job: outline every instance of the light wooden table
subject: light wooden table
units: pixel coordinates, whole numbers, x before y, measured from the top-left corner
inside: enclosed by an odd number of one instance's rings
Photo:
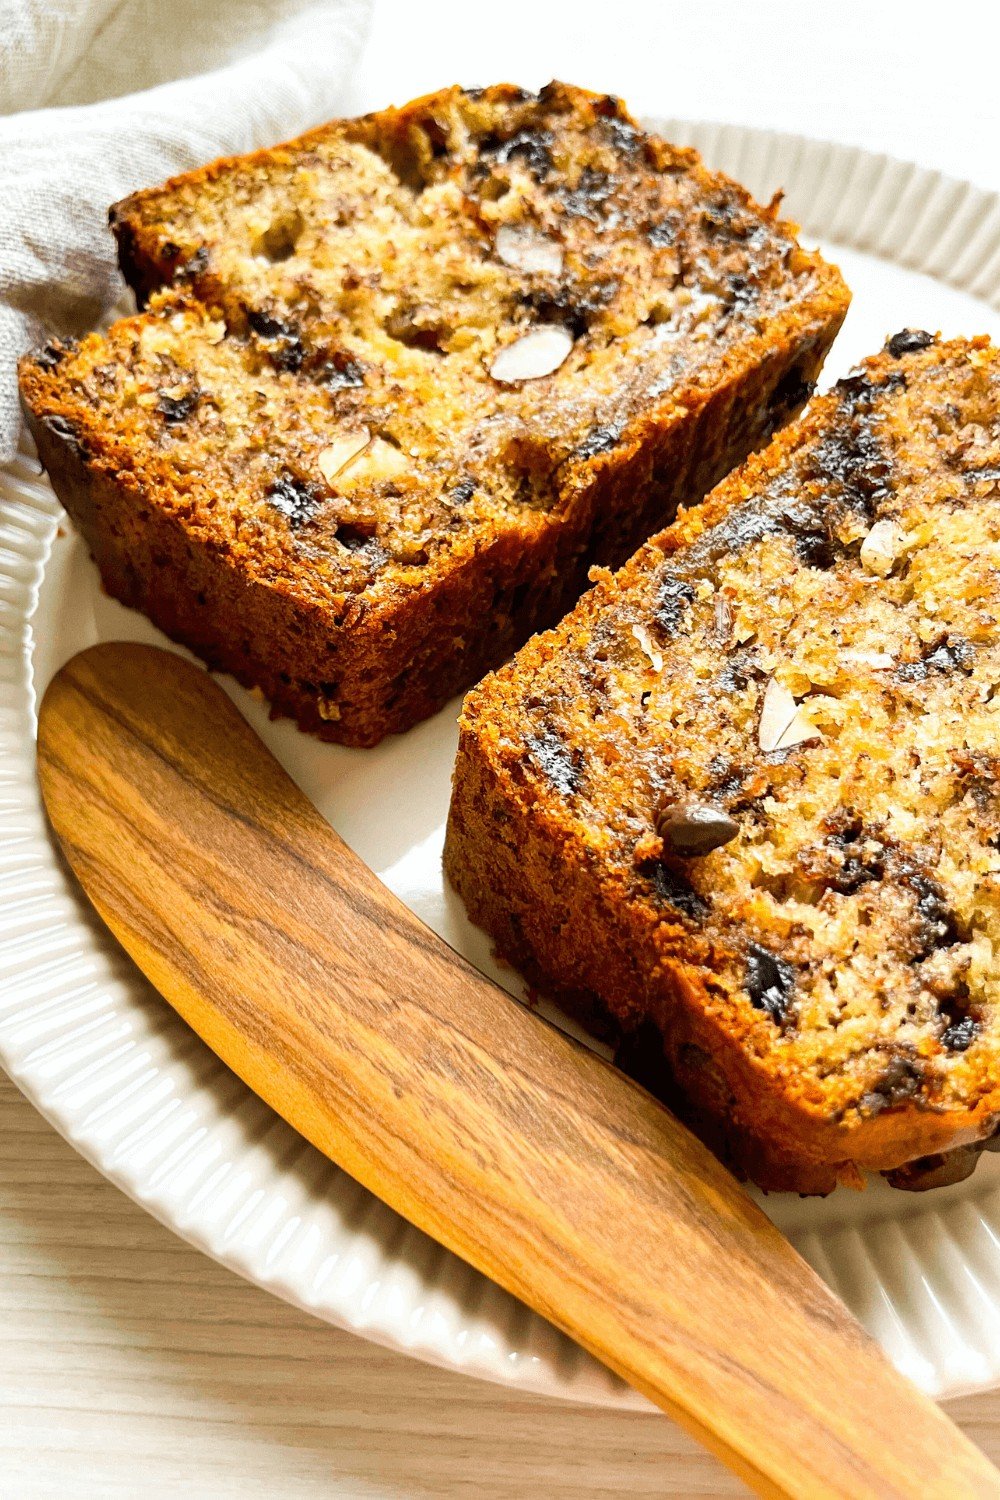
[[[664,1418],[607,1412],[517,1395],[415,1363],[321,1324],[253,1288],[188,1247],[120,1194],[72,1151],[0,1075],[0,1500],[110,1500],[114,1497],[281,1500],[476,1496],[478,1500],[590,1500],[603,1496],[723,1496],[743,1491]],[[794,0],[575,0],[573,6],[514,0],[490,7],[463,0],[377,0],[373,36],[344,108],[367,109],[449,82],[482,83],[504,76],[535,86],[553,74],[623,94],[639,111],[737,120],[858,142],[1000,186],[1000,96],[994,88],[996,0],[952,0],[946,11],[923,0],[815,0],[807,7]],[[951,1404],[955,1418],[1000,1463],[1000,1392]]]
[[[605,1411],[519,1395],[425,1366],[327,1326],[256,1289],[186,1245],[112,1187],[59,1137],[0,1074],[0,1495],[5,1500],[152,1500],[182,1494],[195,1500],[307,1500],[328,1497],[475,1497],[486,1500],[595,1500],[599,1497],[714,1497],[746,1493],[663,1417]],[[1000,1392],[951,1404],[955,1418],[1000,1463]]]

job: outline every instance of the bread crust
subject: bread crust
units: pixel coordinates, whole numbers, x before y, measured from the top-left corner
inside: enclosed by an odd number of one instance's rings
[[[629,1065],[696,1128],[731,1167],[766,1190],[826,1194],[840,1182],[859,1187],[864,1171],[891,1173],[894,1186],[922,1186],[955,1179],[936,1158],[965,1175],[977,1158],[971,1147],[994,1135],[1000,1125],[1000,1086],[991,1070],[991,1040],[985,1033],[966,1097],[915,1090],[867,1111],[857,1106],[861,1083],[809,1071],[776,1044],[776,1026],[765,1010],[749,1004],[733,985],[727,956],[752,939],[783,955],[781,935],[710,927],[711,875],[700,878],[701,860],[687,861],[699,915],[690,921],[662,901],[619,853],[617,827],[633,828],[646,792],[636,792],[627,735],[611,730],[589,738],[584,727],[596,717],[627,713],[623,680],[591,702],[584,685],[599,660],[615,682],[618,643],[630,630],[617,622],[643,617],[642,592],[672,558],[682,564],[687,552],[789,469],[799,452],[822,436],[838,412],[836,395],[825,397],[665,532],[649,541],[615,578],[603,578],[556,630],[529,642],[516,659],[470,692],[463,707],[444,857],[445,871],[475,923],[490,934],[502,959],[629,1054]],[[597,757],[621,764],[621,803],[578,804],[568,768],[577,764],[583,785]],[[996,354],[982,339],[914,357],[964,363],[975,382]],[[540,775],[536,744],[549,730],[562,736],[553,776]],[[856,379],[900,381],[898,362],[881,355]],[[708,763],[719,746],[691,729],[685,749],[698,764]],[[984,493],[994,470],[981,465],[969,472]],[[654,866],[660,844],[651,830],[645,837]],[[932,1064],[941,1043],[930,1036],[924,1050]],[[566,724],[580,725],[577,739],[567,736]]]
[[[745,1031],[735,1031],[685,928],[670,928],[630,896],[624,884],[600,873],[536,799],[526,797],[482,707],[468,705],[463,716],[444,857],[445,872],[474,922],[492,937],[497,953],[535,986],[616,1046],[638,1025],[651,1020],[667,1064],[666,1074],[656,1078],[658,1058],[645,1055],[644,1077],[738,1175],[769,1191],[826,1196],[839,1184],[861,1186],[859,1171],[889,1172],[915,1160],[954,1150],[992,1135],[1000,1124],[1000,1089],[970,1110],[888,1113],[865,1122],[854,1116],[837,1122],[806,1090],[777,1090],[773,1073]]]
[[[772,398],[790,372],[814,380],[841,316],[837,305],[815,330],[774,330],[761,361],[747,360],[728,385],[696,393],[683,417],[665,421],[652,414],[642,422],[627,450],[593,466],[589,482],[578,486],[558,517],[538,525],[531,537],[503,532],[423,590],[401,589],[372,607],[359,600],[337,622],[328,606],[289,588],[285,580],[264,581],[231,564],[180,516],[156,502],[155,492],[100,451],[99,434],[81,431],[78,411],[49,394],[45,372],[29,359],[21,365],[21,385],[30,429],[57,494],[88,545],[109,595],[145,614],[172,639],[195,651],[212,669],[230,672],[246,687],[260,689],[275,710],[322,739],[364,748],[427,717],[565,612],[584,589],[591,564],[620,565],[662,517],[707,491],[767,434],[773,417]]]
[[[110,216],[123,270],[141,306],[154,296],[154,311],[110,331],[111,350],[91,344],[21,363],[21,387],[31,429],[58,494],[87,541],[109,594],[147,614],[167,634],[268,697],[274,710],[324,739],[367,747],[431,714],[564,612],[582,592],[592,563],[616,567],[682,504],[697,499],[802,405],[845,314],[848,294],[836,270],[811,253],[797,251],[813,288],[778,311],[765,330],[748,331],[728,349],[711,383],[694,374],[634,408],[611,448],[558,468],[547,503],[480,530],[414,576],[397,581],[388,567],[375,583],[333,602],[310,586],[308,561],[295,559],[283,577],[256,565],[203,499],[177,504],[168,491],[161,436],[142,437],[124,421],[111,442],[104,395],[81,401],[81,367],[117,361],[153,318],[168,321],[175,296],[224,319],[226,340],[253,342],[253,328],[276,326],[277,312],[251,307],[246,286],[191,237],[191,219],[208,195],[238,196],[234,183],[270,182],[339,142],[373,143],[404,179],[436,118],[456,109],[463,91],[446,90],[398,109],[324,126],[280,147],[214,163],[114,205]],[[668,169],[688,172],[706,193],[733,192],[752,222],[777,223],[723,177],[705,172],[694,155],[641,136],[618,102],[556,84],[540,108],[573,122],[607,118],[664,156]],[[527,108],[523,91],[505,84],[482,92],[482,108]]]

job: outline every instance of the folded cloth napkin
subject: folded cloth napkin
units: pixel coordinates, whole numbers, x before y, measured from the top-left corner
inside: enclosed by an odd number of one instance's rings
[[[0,0],[0,463],[12,458],[20,427],[15,365],[20,355],[52,334],[75,335],[92,326],[122,293],[106,218],[109,204],[131,191],[215,157],[278,141],[336,113],[339,93],[364,41],[370,0]]]

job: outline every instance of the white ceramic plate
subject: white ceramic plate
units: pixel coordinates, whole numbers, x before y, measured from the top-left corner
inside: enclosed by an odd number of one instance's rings
[[[102,1172],[185,1238],[255,1282],[330,1321],[426,1360],[539,1392],[612,1406],[646,1404],[550,1326],[408,1225],[309,1147],[230,1074],[145,983],[92,916],[46,834],[34,778],[35,701],[51,674],[71,653],[97,640],[125,637],[164,642],[146,621],[105,598],[79,539],[58,527],[61,510],[26,450],[0,484],[0,1061],[43,1113]],[[698,146],[709,162],[746,181],[762,200],[784,186],[787,212],[841,264],[856,299],[826,370],[828,382],[903,325],[1000,338],[1000,197],[909,165],[838,146],[758,131],[668,122],[663,133]],[[902,1195],[877,1184],[861,1194],[841,1190],[825,1201],[771,1198],[766,1209],[911,1377],[935,1395],[954,1394],[1000,1382],[1000,1156],[989,1154],[970,1181],[925,1197]],[[429,722],[371,752],[322,746],[285,723],[270,724],[261,705],[224,678],[239,707],[321,810],[385,881],[446,939],[510,988],[516,981],[492,963],[487,945],[442,883],[439,860],[456,736],[457,702]]]

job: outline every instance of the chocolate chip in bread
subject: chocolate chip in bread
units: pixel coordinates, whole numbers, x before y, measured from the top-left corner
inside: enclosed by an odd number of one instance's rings
[[[696,499],[804,403],[848,305],[838,272],[796,243],[794,228],[686,151],[642,132],[617,100],[554,84],[535,96],[506,85],[480,91],[447,90],[396,110],[330,124],[284,146],[217,163],[127,200],[111,211],[123,268],[148,310],[71,349],[56,345],[22,367],[22,391],[44,463],[97,560],[108,590],[323,737],[367,745],[424,717],[559,616],[583,590],[591,561],[617,565],[684,500]]]
[[[538,637],[466,699],[446,851],[447,868],[473,916],[542,990],[588,998],[614,1016],[633,1062],[639,1035],[695,1122],[734,1164],[765,1187],[820,1193],[874,1169],[909,1187],[965,1174],[1000,1121],[1000,356],[985,338],[946,342],[908,329],[811,405],[808,412],[613,575],[605,575],[556,630]]]

